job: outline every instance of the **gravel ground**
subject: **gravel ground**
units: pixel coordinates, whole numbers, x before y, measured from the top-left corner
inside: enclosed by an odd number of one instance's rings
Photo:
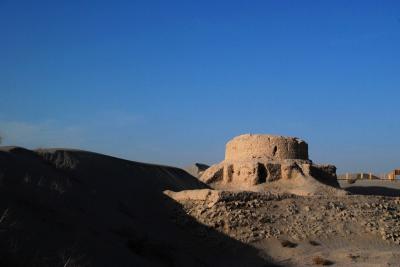
[[[367,249],[377,251],[378,255],[372,256],[377,260],[388,263],[387,266],[399,266],[389,264],[394,258],[398,261],[400,248],[400,197],[393,197],[358,195],[352,195],[340,197],[315,196],[309,197],[303,197],[291,195],[272,195],[268,193],[240,192],[242,193],[228,193],[216,203],[204,201],[181,201],[184,214],[175,213],[171,219],[184,228],[207,238],[207,229],[216,230],[242,242],[259,246],[263,244],[260,249],[271,254],[267,249],[269,243],[279,241],[283,247],[295,248],[299,244],[317,244],[324,243],[326,247],[330,247],[329,255],[335,255],[337,261],[339,257],[339,249],[349,245],[349,251],[356,247],[360,248],[368,243]],[[285,265],[304,266],[300,264],[309,253],[305,251],[303,245],[301,255],[292,255]],[[189,221],[183,220],[188,214],[201,223],[195,229]],[[346,255],[336,266],[346,266],[344,259],[348,260],[350,256]],[[362,261],[365,266],[374,260],[365,256]],[[336,250],[332,248],[337,243],[341,244]],[[382,254],[384,250],[388,250],[389,256]],[[275,252],[271,255],[278,256],[281,252]],[[332,240],[336,240],[334,245]]]

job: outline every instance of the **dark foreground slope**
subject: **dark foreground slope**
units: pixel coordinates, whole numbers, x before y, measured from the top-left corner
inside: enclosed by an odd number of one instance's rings
[[[184,171],[176,168],[133,162],[89,152],[74,150],[47,150],[33,151],[15,147],[5,147],[0,149],[0,266],[216,266],[268,266],[265,256],[260,256],[255,249],[243,244],[198,223],[190,217],[181,218],[193,231],[182,230],[179,225],[171,219],[175,213],[182,213],[182,207],[163,195],[162,191],[167,189],[175,191],[208,187]]]

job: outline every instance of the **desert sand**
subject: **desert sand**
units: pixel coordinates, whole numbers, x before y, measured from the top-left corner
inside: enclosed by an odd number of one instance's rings
[[[193,169],[198,178],[178,168],[129,161],[87,151],[64,149],[29,150],[17,147],[1,147],[0,152],[0,266],[7,266],[316,266],[321,265],[344,266],[400,266],[400,183],[374,180],[349,183],[336,180],[336,169],[331,165],[318,165],[308,159],[307,143],[298,139],[278,138],[278,151],[274,150],[275,142],[265,143],[268,137],[262,139],[264,150],[258,145],[254,155],[250,151],[227,156],[223,162],[204,169]]]

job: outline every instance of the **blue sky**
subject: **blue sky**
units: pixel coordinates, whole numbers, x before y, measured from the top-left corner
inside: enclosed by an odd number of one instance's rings
[[[268,133],[301,137],[309,143],[311,158],[316,162],[336,164],[339,172],[354,171],[383,172],[400,165],[400,1],[150,1],[34,1],[0,0],[0,131],[4,143],[29,147],[74,147],[122,157],[133,160],[183,166],[195,162],[215,163],[223,158],[225,143],[234,136],[245,133]]]

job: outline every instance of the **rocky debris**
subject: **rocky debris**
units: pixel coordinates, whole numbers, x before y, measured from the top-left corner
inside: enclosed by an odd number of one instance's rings
[[[180,202],[186,213],[180,217],[189,215],[206,226],[215,229],[243,242],[249,243],[271,238],[284,239],[293,242],[305,240],[312,240],[317,244],[317,240],[322,238],[343,237],[350,240],[352,235],[360,236],[365,235],[375,235],[389,242],[400,244],[400,198],[392,198],[373,196],[353,196],[335,197],[315,196],[307,197],[284,194],[278,195],[269,193],[241,192],[234,192],[218,191],[218,201],[214,201],[211,206],[208,198],[197,200],[180,198]],[[188,228],[178,215],[174,219],[181,227]]]
[[[188,201],[200,201],[210,206],[210,204],[215,204],[219,202],[228,202],[233,201],[239,198],[243,203],[245,202],[250,207],[259,207],[260,201],[277,200],[288,198],[295,198],[295,195],[287,194],[277,194],[270,192],[261,192],[239,191],[235,192],[229,191],[224,191],[208,189],[200,189],[196,190],[186,190],[175,192],[170,190],[166,190],[162,193],[179,202]],[[239,202],[235,201],[234,203],[238,205]]]
[[[396,243],[396,244],[400,244],[400,214],[399,210],[398,205],[395,206],[391,203],[380,203],[379,205],[373,202],[373,205],[366,205],[366,207],[373,210],[369,213],[374,216],[378,215],[380,220],[367,220],[365,223],[367,230],[371,232],[379,232],[383,239],[392,241]]]
[[[264,185],[267,190],[272,187],[271,184],[276,181],[283,181],[274,185],[284,188],[287,192],[302,195],[325,194],[338,194],[343,193],[333,189],[339,188],[336,175],[336,167],[332,165],[318,165],[313,163],[308,157],[308,144],[298,138],[267,135],[259,135],[246,134],[237,137],[228,142],[226,146],[225,160],[218,164],[212,166],[205,170],[199,179],[217,189],[232,190],[243,190],[260,191],[260,185]]]

